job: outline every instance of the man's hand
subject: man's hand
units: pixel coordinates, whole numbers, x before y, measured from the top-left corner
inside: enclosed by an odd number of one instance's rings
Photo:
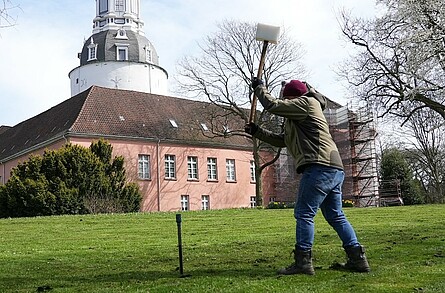
[[[258,126],[258,125],[253,122],[249,122],[251,123],[246,124],[244,128],[245,132],[248,134],[249,134],[253,136],[257,131],[259,127]]]
[[[260,79],[256,77],[253,77],[251,81],[251,86],[253,90],[255,90],[257,86],[262,85],[265,83]]]

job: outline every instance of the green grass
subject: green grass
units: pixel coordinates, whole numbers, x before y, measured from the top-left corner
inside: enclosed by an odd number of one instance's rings
[[[356,230],[360,241],[367,247],[367,254],[372,270],[370,274],[348,273],[328,269],[332,262],[346,260],[339,239],[319,214],[316,218],[316,235],[313,253],[316,276],[297,275],[278,277],[275,270],[292,262],[291,251],[293,247],[295,226],[292,210],[230,210],[191,212],[183,213],[182,233],[184,260],[184,276],[180,276],[179,270],[177,226],[174,213],[151,213],[141,214],[66,216],[11,219],[0,219],[0,292],[241,292],[445,292],[445,205],[429,205],[385,208],[346,208],[345,212]]]

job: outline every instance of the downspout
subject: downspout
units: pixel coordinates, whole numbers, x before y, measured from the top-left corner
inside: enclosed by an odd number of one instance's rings
[[[4,162],[0,162],[0,165],[3,167],[2,170],[3,168],[2,173],[1,180],[0,184],[5,184],[5,164]]]
[[[160,143],[161,139],[158,139],[156,147],[157,165],[157,186],[157,195],[158,211],[161,211],[161,206],[160,199],[161,201],[160,190],[160,184],[161,186],[160,177],[160,149],[159,151]]]

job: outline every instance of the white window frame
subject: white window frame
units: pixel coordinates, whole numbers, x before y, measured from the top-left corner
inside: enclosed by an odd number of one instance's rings
[[[145,48],[145,52],[146,62],[150,62],[151,64],[152,60],[152,52],[151,48],[147,45]]]
[[[88,50],[88,56],[87,61],[96,60],[97,58],[97,48],[98,44],[95,44],[93,38],[94,37],[91,37],[90,42],[91,43],[87,46]]]
[[[205,123],[200,123],[200,125],[204,132],[205,131],[209,131],[209,129]]]
[[[180,204],[181,202],[181,209],[182,211],[186,211],[190,210],[189,199],[189,195],[181,195]]]
[[[201,199],[202,210],[210,210],[210,196],[208,195],[203,195],[202,194]]]
[[[174,119],[169,119],[169,121],[172,126],[172,127],[177,128],[178,128],[178,125]]]
[[[254,196],[250,196],[250,206],[251,208],[255,208],[256,206],[256,197]]]
[[[88,60],[86,61],[97,60],[97,44],[93,45],[95,46],[89,46],[88,49]]]
[[[100,0],[99,3],[99,14],[101,15],[108,12],[109,10],[108,4],[108,0]]]
[[[129,45],[127,44],[115,44],[116,46],[116,60],[119,61],[128,61],[128,49]],[[120,56],[120,52],[121,50],[124,51],[125,55],[124,59],[121,59]]]
[[[97,60],[97,46],[99,45],[95,44],[92,44],[88,46],[88,57],[87,61]]]
[[[251,160],[250,163],[250,180],[253,184],[254,183],[256,182],[255,173],[255,164],[254,160]]]
[[[164,157],[165,165],[165,179],[176,179],[176,159],[175,155],[166,154]]]
[[[198,157],[194,156],[188,156],[187,159],[187,166],[188,180],[198,180]]]
[[[115,0],[115,11],[118,12],[125,12],[125,0]]]
[[[233,159],[226,159],[226,180],[229,182],[236,182],[236,171],[235,160]]]
[[[217,163],[217,158],[212,157],[208,157],[207,160],[207,171],[208,177],[206,178],[210,181],[216,181],[218,180]]]
[[[138,178],[141,179],[151,179],[150,168],[150,155],[140,154],[138,156]]]

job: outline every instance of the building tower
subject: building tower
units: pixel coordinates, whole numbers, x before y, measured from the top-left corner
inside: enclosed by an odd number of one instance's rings
[[[93,20],[93,27],[92,34],[84,43],[82,50],[78,55],[80,62],[79,66],[70,71],[69,75],[71,86],[71,97],[95,85],[110,88],[114,88],[166,95],[168,90],[167,84],[168,72],[159,65],[159,58],[155,49],[149,40],[145,37],[142,29],[144,24],[140,17],[140,0],[96,0],[96,16]]]

